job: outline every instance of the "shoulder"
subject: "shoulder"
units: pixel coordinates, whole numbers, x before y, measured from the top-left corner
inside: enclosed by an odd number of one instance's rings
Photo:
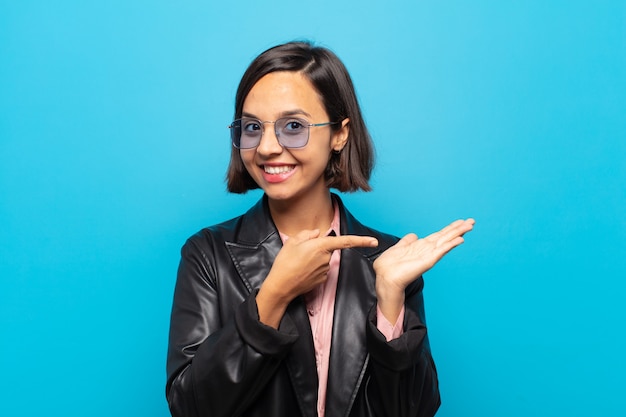
[[[398,242],[399,238],[395,236],[365,225],[358,220],[345,206],[338,196],[334,195],[334,196],[339,204],[341,215],[341,230],[342,234],[350,234],[375,237],[379,242],[379,249],[384,251],[384,250]]]
[[[202,229],[190,237],[183,246],[183,252],[187,249],[211,250],[217,247],[224,247],[226,242],[235,242],[245,244],[254,244],[264,239],[268,236],[276,232],[272,222],[264,199],[261,199],[245,213],[231,219]]]
[[[379,246],[382,245],[386,248],[393,245],[399,241],[399,237],[375,229],[368,226],[362,225],[364,231],[366,231],[366,235],[371,236],[377,238],[379,242]]]
[[[237,217],[229,220],[212,226],[203,228],[188,238],[182,246],[180,251],[181,259],[181,269],[183,265],[196,270],[205,271],[208,276],[212,276],[217,259],[222,259],[224,255],[223,251],[226,246],[226,242],[230,241],[242,216]]]
[[[183,247],[183,249],[187,247],[199,247],[215,245],[216,243],[230,241],[233,237],[237,229],[238,225],[241,221],[242,215],[236,217],[218,224],[206,227],[203,228],[188,238]]]

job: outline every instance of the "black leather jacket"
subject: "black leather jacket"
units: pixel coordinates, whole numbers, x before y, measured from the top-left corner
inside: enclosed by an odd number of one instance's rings
[[[244,215],[201,231],[189,239],[183,247],[172,311],[167,368],[166,394],[172,415],[176,417],[225,416],[312,417],[316,415],[317,377],[311,329],[302,296],[291,303],[277,330],[262,324],[258,318],[255,296],[283,243],[272,220],[265,197]],[[440,405],[437,376],[427,339],[422,294],[423,281],[420,276],[407,290],[403,335],[389,343],[376,328],[375,277],[371,263],[384,250],[395,243],[398,239],[363,226],[345,208],[337,196],[341,217],[341,234],[368,235],[379,239],[379,248],[355,248],[342,250],[334,317],[326,406],[326,417],[351,416],[433,416]]]

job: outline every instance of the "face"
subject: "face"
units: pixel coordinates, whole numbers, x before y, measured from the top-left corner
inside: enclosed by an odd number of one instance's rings
[[[303,197],[321,196],[328,193],[324,178],[324,172],[332,152],[341,150],[345,145],[348,135],[348,119],[341,121],[341,128],[333,133],[330,125],[310,127],[308,144],[301,148],[283,148],[276,137],[273,123],[265,123],[262,137],[257,148],[239,150],[243,163],[250,175],[271,200],[281,200],[286,201]],[[243,104],[242,117],[251,117],[263,121],[274,121],[282,117],[291,116],[305,120],[310,124],[336,122],[336,120],[329,120],[319,95],[310,82],[300,72],[272,72],[259,80],[250,91]]]

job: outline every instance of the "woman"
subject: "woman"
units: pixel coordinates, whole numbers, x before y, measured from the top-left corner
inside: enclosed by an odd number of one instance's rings
[[[434,265],[443,255],[463,241],[462,235],[473,228],[473,220],[458,220],[435,234],[419,240],[413,233],[398,239],[361,225],[329,189],[344,191],[369,190],[368,181],[373,164],[372,145],[359,108],[352,82],[343,64],[331,51],[304,43],[294,42],[270,48],[254,60],[242,78],[236,96],[235,120],[230,127],[233,146],[227,178],[229,191],[239,193],[261,187],[264,197],[244,215],[201,231],[189,239],[183,247],[172,312],[167,370],[167,398],[173,416],[394,416],[433,416],[440,404],[437,377],[427,338],[422,295],[422,273]]]

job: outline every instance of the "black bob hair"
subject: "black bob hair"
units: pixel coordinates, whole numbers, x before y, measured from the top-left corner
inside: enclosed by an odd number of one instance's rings
[[[374,165],[374,150],[371,138],[363,119],[351,78],[344,65],[334,53],[326,48],[313,46],[310,42],[299,41],[278,45],[267,50],[254,59],[245,72],[241,80],[236,94],[234,120],[241,117],[244,102],[251,89],[261,78],[270,73],[280,71],[299,72],[309,80],[322,98],[322,103],[331,121],[339,121],[349,118],[349,134],[347,143],[340,153],[332,153],[325,171],[325,178],[327,186],[343,192],[351,192],[359,190],[370,191],[369,179]],[[234,193],[243,193],[259,187],[247,171],[241,159],[239,150],[232,146],[231,156],[226,178],[228,191]],[[330,125],[333,130],[340,129],[342,124]]]

